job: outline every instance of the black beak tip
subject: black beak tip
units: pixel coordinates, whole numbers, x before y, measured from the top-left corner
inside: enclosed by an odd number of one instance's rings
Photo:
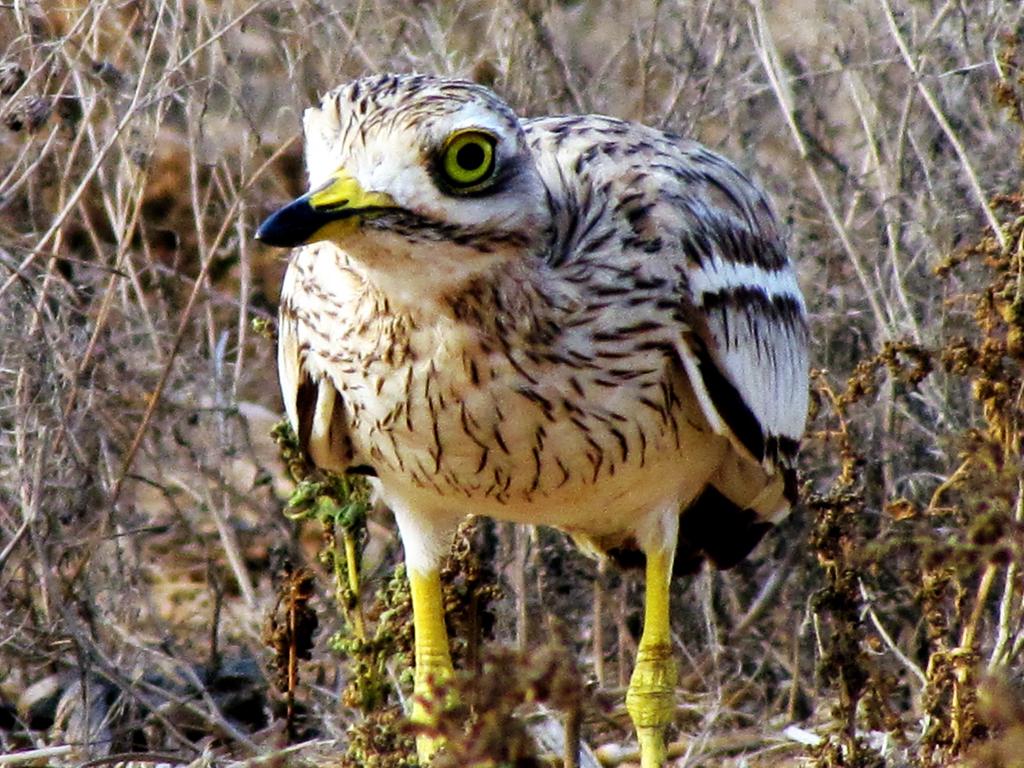
[[[262,222],[255,233],[255,239],[263,244],[275,247],[292,247],[299,243],[291,243],[292,238],[288,236],[288,227],[282,226],[281,217],[282,209],[273,213]]]
[[[322,216],[317,214],[305,198],[300,198],[269,215],[260,225],[255,234],[255,239],[268,246],[284,248],[293,248],[305,244],[325,222]]]
[[[268,227],[268,224],[272,224],[272,216],[262,222],[256,231],[254,237],[256,240],[268,245],[275,245],[273,233],[273,227]]]

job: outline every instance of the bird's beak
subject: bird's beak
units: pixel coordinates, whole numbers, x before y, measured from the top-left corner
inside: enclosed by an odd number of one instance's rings
[[[345,171],[341,170],[336,173],[322,186],[300,197],[273,213],[261,224],[256,233],[256,239],[271,246],[290,248],[314,241],[330,239],[355,230],[362,219],[396,207],[395,200],[383,192],[369,192],[363,189],[357,180]]]

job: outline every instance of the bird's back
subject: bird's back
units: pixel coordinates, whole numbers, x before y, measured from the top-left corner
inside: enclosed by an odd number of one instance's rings
[[[601,328],[596,347],[609,355],[661,344],[669,380],[675,364],[685,370],[683,390],[697,400],[704,430],[727,438],[728,446],[702,494],[693,499],[686,531],[699,541],[695,550],[715,550],[713,559],[726,566],[742,558],[767,527],[787,513],[796,496],[795,455],[807,408],[807,330],[802,297],[771,207],[763,191],[731,162],[698,143],[649,127],[601,116],[567,116],[526,120],[525,129],[557,215],[548,257],[553,271],[582,286],[588,326]],[[683,446],[680,462],[714,441],[698,436],[697,442]],[[713,542],[724,530],[732,542]]]

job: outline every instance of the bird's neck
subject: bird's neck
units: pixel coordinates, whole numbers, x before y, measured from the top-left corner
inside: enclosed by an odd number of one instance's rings
[[[489,336],[496,335],[510,343],[520,340],[542,338],[551,334],[546,330],[555,325],[564,301],[556,300],[543,262],[528,254],[514,259],[498,260],[481,268],[479,262],[474,269],[461,268],[456,260],[448,259],[434,268],[413,267],[403,270],[377,267],[363,263],[355,265],[375,300],[386,302],[390,315],[406,317],[412,327],[427,328],[437,324],[459,323]]]
[[[538,349],[553,343],[559,337],[561,325],[560,318],[572,302],[557,295],[543,262],[527,263],[526,258],[510,262],[505,262],[466,282],[457,290],[449,292],[443,299],[442,312],[456,322],[475,329],[484,338],[492,340],[496,345]]]

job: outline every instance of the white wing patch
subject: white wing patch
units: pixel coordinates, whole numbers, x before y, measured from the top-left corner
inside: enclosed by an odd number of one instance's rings
[[[715,247],[702,263],[687,270],[692,304],[690,337],[682,339],[680,354],[698,398],[713,429],[739,443],[748,454],[771,470],[780,458],[791,459],[804,428],[808,404],[808,340],[803,299],[790,266],[770,270],[755,263],[740,263],[724,256]]]

